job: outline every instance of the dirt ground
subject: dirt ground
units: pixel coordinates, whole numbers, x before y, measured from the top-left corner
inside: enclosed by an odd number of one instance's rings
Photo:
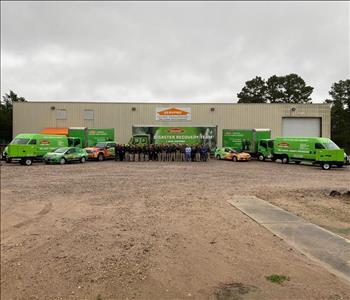
[[[252,161],[247,163],[236,163],[214,160],[207,163],[161,163],[155,162],[123,163],[111,161],[51,166],[36,164],[30,167],[2,164],[1,169],[1,299],[90,299],[94,300],[119,299],[350,299],[350,285],[303,255],[227,203],[233,195],[255,195],[349,239],[350,235],[350,199],[346,196],[330,197],[329,193],[334,190],[344,193],[350,190],[350,167],[325,171],[317,167]],[[290,278],[281,284],[269,282],[266,277],[273,274],[282,274]]]

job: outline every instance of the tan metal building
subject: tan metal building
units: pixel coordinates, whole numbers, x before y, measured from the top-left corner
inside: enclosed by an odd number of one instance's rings
[[[217,135],[217,145],[222,146],[222,129],[270,128],[272,136],[315,136],[330,137],[330,106],[326,104],[258,104],[214,103],[131,103],[91,102],[25,102],[14,104],[13,132],[14,136],[19,133],[39,133],[43,128],[52,127],[62,128],[67,127],[115,128],[116,139],[118,143],[128,143],[133,131],[133,126],[185,127],[208,126],[216,127]]]

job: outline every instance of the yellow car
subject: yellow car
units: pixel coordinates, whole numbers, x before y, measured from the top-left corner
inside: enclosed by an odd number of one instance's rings
[[[250,156],[251,157],[249,153],[242,152],[238,152],[234,150],[230,150],[232,151],[228,152],[224,158],[225,160],[229,160],[234,162],[239,161],[246,161],[250,160]]]

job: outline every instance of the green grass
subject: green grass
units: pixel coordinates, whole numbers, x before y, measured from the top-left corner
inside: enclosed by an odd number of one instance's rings
[[[266,279],[271,282],[280,284],[284,282],[284,281],[288,281],[290,280],[288,276],[275,274],[273,274],[269,276],[266,276]]]

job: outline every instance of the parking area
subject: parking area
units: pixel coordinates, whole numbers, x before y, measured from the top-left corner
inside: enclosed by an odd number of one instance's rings
[[[349,284],[307,258],[227,202],[235,196],[256,196],[350,240],[350,166],[326,171],[318,167],[257,161],[233,162],[212,160],[206,163],[144,162],[118,162],[110,161],[57,165],[34,164],[30,167],[1,163],[1,291],[3,299],[234,299],[346,299],[350,293]],[[265,278],[274,274],[281,274],[289,278],[279,285]]]

